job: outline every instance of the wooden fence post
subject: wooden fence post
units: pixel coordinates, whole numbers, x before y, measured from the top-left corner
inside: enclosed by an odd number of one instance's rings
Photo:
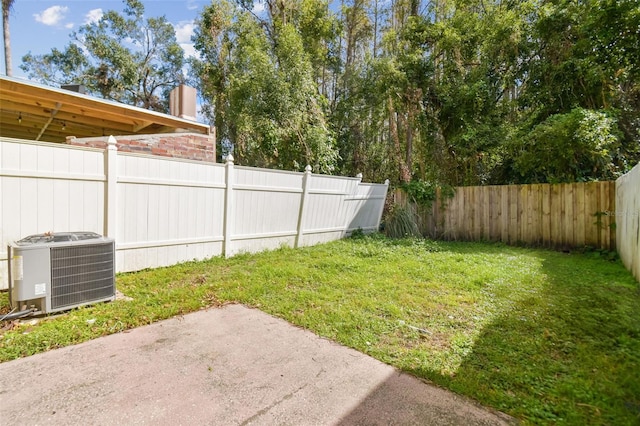
[[[295,249],[299,247],[301,242],[304,229],[304,224],[303,220],[305,207],[308,194],[308,189],[312,172],[311,171],[312,169],[310,165],[306,165],[302,183],[302,191],[299,212],[297,227],[297,231],[294,245]]]
[[[107,147],[105,151],[105,176],[106,180],[105,191],[104,214],[104,228],[103,233],[108,237],[116,239],[117,235],[117,197],[117,180],[118,174],[117,159],[117,142],[114,136],[109,136],[107,143]]]
[[[224,220],[223,234],[224,240],[223,254],[226,258],[230,257],[232,253],[231,247],[232,241],[232,231],[234,216],[233,200],[234,166],[234,157],[230,154],[226,157],[225,178],[225,193]]]

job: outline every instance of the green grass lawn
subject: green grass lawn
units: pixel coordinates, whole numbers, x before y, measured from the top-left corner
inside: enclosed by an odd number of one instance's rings
[[[376,236],[344,240],[299,250],[285,249],[254,255],[242,255],[229,259],[216,258],[203,262],[192,262],[172,267],[118,275],[117,288],[133,301],[122,300],[80,309],[35,324],[7,325],[0,336],[0,361],[5,361],[146,324],[168,317],[227,302],[238,302],[253,306],[367,354],[410,373],[509,414],[531,424],[640,424],[640,286],[619,262],[611,262],[595,254],[571,254],[482,243],[447,243],[413,239],[391,240]],[[0,297],[0,311],[7,312],[6,293]]]

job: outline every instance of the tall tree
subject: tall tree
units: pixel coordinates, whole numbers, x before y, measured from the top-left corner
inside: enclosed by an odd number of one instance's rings
[[[590,180],[595,179],[614,179],[640,161],[640,4],[634,0],[588,0],[580,2],[565,0],[544,1],[532,14],[532,29],[530,35],[533,47],[529,56],[523,56],[524,76],[518,101],[523,112],[517,125],[518,131],[510,145],[511,180],[529,182]],[[550,161],[539,161],[545,157]],[[553,153],[549,158],[546,153]]]
[[[3,30],[4,51],[5,57],[5,67],[7,76],[12,76],[12,70],[11,47],[10,34],[9,17],[14,1],[15,0],[2,0],[2,8]]]
[[[436,18],[426,22],[419,39],[432,52],[430,56],[436,75],[425,102],[428,107],[432,149],[436,150],[434,157],[441,161],[438,174],[442,180],[455,185],[471,185],[493,183],[494,169],[501,160],[501,150],[510,127],[509,115],[513,108],[510,89],[523,77],[519,62],[520,52],[526,52],[528,5],[527,1],[513,2],[494,2],[472,1],[464,3],[443,1],[430,14]]]
[[[24,56],[21,67],[30,77],[47,84],[61,84],[78,83],[86,85],[90,93],[132,105],[158,111],[168,111],[168,93],[176,86],[184,81],[183,68],[185,63],[183,50],[177,42],[174,29],[164,16],[157,18],[145,18],[143,3],[138,0],[124,0],[125,6],[123,14],[110,10],[97,22],[84,25],[71,35],[72,41],[64,50],[53,49],[49,54],[35,56],[30,53]]]
[[[341,24],[340,47],[340,60],[334,76],[334,91],[330,111],[332,125],[336,135],[341,158],[341,173],[351,174],[362,173],[366,176],[370,176],[372,171],[369,166],[375,164],[381,166],[379,159],[375,160],[366,147],[375,145],[367,133],[371,125],[372,117],[371,113],[378,106],[377,97],[371,92],[373,81],[368,79],[369,55],[373,32],[373,27],[369,14],[370,0],[349,0],[341,2],[340,15]]]
[[[248,162],[270,166],[292,164],[292,158],[305,158],[309,129],[335,147],[339,152],[335,170],[348,175],[363,172],[368,180],[391,178],[396,183],[417,179],[436,181],[453,185],[539,182],[614,178],[639,162],[640,150],[640,4],[635,0],[430,0],[341,0],[338,7],[329,8],[324,1],[300,0],[266,0],[266,13],[252,14],[254,0],[235,0],[219,29],[212,32],[206,24],[206,10],[202,20],[201,59],[193,67],[210,99],[218,130]]]
[[[313,56],[305,50],[314,46],[305,40],[299,28],[301,15],[305,11],[297,1],[268,3],[269,21],[251,14],[251,4],[240,6],[223,0],[219,0],[206,7],[198,21],[194,41],[201,58],[192,61],[195,79],[201,87],[224,149],[232,148],[238,163],[264,167],[301,170],[309,163],[316,171],[328,173],[334,170],[337,158],[333,137],[327,125],[323,108],[324,101],[318,87],[317,76],[312,66]]]

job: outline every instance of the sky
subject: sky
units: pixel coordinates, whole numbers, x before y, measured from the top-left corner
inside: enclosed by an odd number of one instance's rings
[[[15,0],[10,16],[9,28],[11,33],[12,65],[14,77],[26,78],[26,74],[19,68],[23,56],[30,52],[35,55],[49,53],[54,47],[62,50],[71,41],[70,34],[84,24],[98,20],[106,10],[122,11],[124,3],[120,0],[104,0],[100,1],[84,0],[51,1],[47,0]],[[193,46],[190,39],[193,32],[193,22],[203,9],[212,0],[143,0],[146,16],[151,17],[165,16],[175,29],[177,38],[187,55],[194,53]],[[0,73],[5,74],[4,52],[2,52],[0,63]]]

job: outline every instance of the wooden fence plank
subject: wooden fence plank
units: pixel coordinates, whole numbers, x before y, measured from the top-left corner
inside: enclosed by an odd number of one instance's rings
[[[615,194],[616,186],[616,182],[612,180],[609,184],[609,207],[612,212],[617,212],[616,201],[616,192]],[[616,238],[617,234],[616,229],[616,224],[610,227],[610,250],[614,250],[617,246],[617,242]],[[614,216],[614,223],[616,220],[617,216]]]
[[[441,215],[443,207],[442,202],[442,193],[441,188],[436,188],[436,198],[432,207],[433,217],[433,223],[432,232],[430,236],[433,238],[438,238],[440,234],[441,230],[440,223],[441,219]]]
[[[561,219],[563,212],[562,208],[563,202],[563,192],[561,189],[560,185],[550,185],[551,192],[550,205],[550,237],[549,246],[553,248],[559,247],[562,243],[562,223]]]
[[[488,229],[488,235],[487,239],[491,241],[499,241],[499,228],[501,221],[501,213],[499,201],[499,192],[497,186],[490,186],[489,189],[489,206],[486,217]]]
[[[585,209],[585,183],[575,183],[574,214],[574,219],[573,223],[574,229],[574,244],[578,247],[583,247],[585,244],[585,228],[586,224]]]
[[[519,207],[518,198],[518,186],[509,186],[509,208],[510,212],[508,234],[508,243],[512,244],[516,244],[519,239],[518,216],[518,205]]]
[[[541,223],[542,230],[541,233],[541,244],[548,246],[551,239],[551,216],[550,212],[551,206],[551,189],[550,185],[541,185],[542,189],[542,200]]]
[[[484,212],[488,207],[485,203],[485,195],[487,192],[483,190],[478,190],[481,188],[477,187],[474,191],[474,196],[476,201],[475,228],[473,233],[477,235],[477,239],[481,240],[486,239],[484,235]]]
[[[489,213],[491,206],[491,191],[489,187],[488,190],[480,191],[481,208],[480,219],[480,235],[482,240],[490,240],[489,223]]]
[[[598,214],[599,210],[598,205],[598,182],[590,182],[586,184],[585,191],[585,219],[586,223],[585,228],[585,245],[593,247],[599,247],[599,218]]]
[[[424,234],[451,240],[485,240],[500,241],[510,244],[528,244],[565,249],[587,245],[599,248],[615,249],[615,198],[615,182],[590,182],[588,183],[514,185],[501,186],[463,187],[456,188],[454,197],[443,201],[437,200],[431,210],[424,215]],[[597,212],[612,212],[609,216],[603,213],[598,216]]]
[[[520,212],[521,210],[519,221],[520,219],[520,234],[519,239],[521,243],[527,244],[530,237],[529,234],[529,228],[528,224],[530,207],[528,193],[529,185],[520,185],[520,189],[519,193],[520,197]]]
[[[462,197],[462,189],[457,187],[455,196],[448,201],[447,209],[444,212],[445,221],[444,234],[446,240],[453,240],[454,234],[457,227],[457,222],[455,219],[457,216],[457,209],[461,207],[458,206],[458,200],[461,195]]]
[[[528,202],[527,197],[527,191],[528,187],[525,185],[520,185],[518,193],[518,212],[519,232],[518,241],[521,243],[527,243],[528,236],[527,233],[528,232],[527,227]]]
[[[508,242],[509,238],[508,230],[509,220],[509,191],[508,186],[500,186],[500,208],[501,212],[500,229],[500,241]]]
[[[456,240],[460,240],[465,238],[467,232],[468,222],[467,217],[468,213],[468,209],[466,209],[465,200],[467,199],[469,190],[466,186],[461,193],[457,200],[458,208],[458,213],[456,218],[456,222],[458,226],[459,232],[456,232]]]
[[[609,187],[608,182],[600,185],[600,190],[599,195],[601,210],[608,213],[602,216],[602,225],[600,228],[600,235],[602,244],[602,248],[609,249],[611,248],[610,243],[610,237],[612,224],[615,219],[615,211],[611,209],[609,202],[610,198],[609,193]]]
[[[481,191],[478,191],[479,187],[469,187],[469,197],[470,221],[469,231],[467,235],[467,240],[472,240],[476,241],[480,239],[480,219],[481,201],[478,196]]]
[[[538,221],[538,189],[537,185],[528,185],[528,190],[527,194],[528,200],[527,228],[528,228],[527,241],[528,244],[537,244],[539,232],[537,225]]]
[[[541,240],[542,231],[541,222],[541,201],[542,195],[541,184],[530,185],[529,197],[530,199],[531,217],[530,244],[539,245]]]
[[[564,189],[564,214],[562,218],[563,226],[563,249],[568,249],[574,240],[574,209],[573,211],[574,203],[574,184],[565,184],[567,185],[562,185]]]

